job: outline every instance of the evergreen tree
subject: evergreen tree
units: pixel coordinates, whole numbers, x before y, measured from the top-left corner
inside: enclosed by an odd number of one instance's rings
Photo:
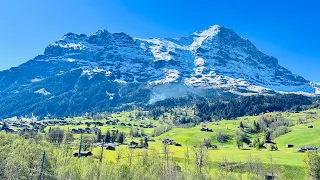
[[[112,143],[116,141],[117,137],[117,135],[116,131],[112,131],[111,140]]]
[[[105,138],[105,142],[108,143],[111,141],[111,134],[109,130],[106,132]]]
[[[119,142],[117,143],[123,144],[125,136],[123,132],[120,132],[118,135],[117,141]]]
[[[244,129],[244,126],[242,120],[240,123],[240,128],[243,129]]]
[[[271,134],[269,130],[266,130],[265,135],[265,140],[271,140]]]
[[[97,142],[101,142],[101,141],[103,138],[102,134],[100,129],[97,129],[96,133],[97,137]]]
[[[144,138],[144,147],[147,148],[148,148],[148,137],[146,135]]]
[[[261,130],[260,124],[258,123],[256,123],[256,132],[260,132]]]
[[[2,126],[1,130],[5,130],[8,129],[8,126],[5,121],[4,124]]]

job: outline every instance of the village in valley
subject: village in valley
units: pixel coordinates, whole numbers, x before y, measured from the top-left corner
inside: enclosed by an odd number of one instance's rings
[[[256,156],[262,159],[267,159],[267,155],[272,155],[274,165],[281,165],[302,166],[301,158],[307,151],[318,152],[318,137],[317,135],[320,131],[320,109],[313,109],[297,113],[287,112],[279,113],[275,112],[262,114],[257,116],[248,116],[242,117],[232,120],[224,120],[212,122],[201,122],[199,125],[190,123],[185,124],[177,123],[185,120],[185,118],[199,118],[192,115],[192,109],[183,109],[166,110],[161,114],[156,117],[152,116],[148,111],[127,111],[112,113],[104,113],[91,115],[87,114],[81,117],[70,117],[51,119],[37,119],[36,117],[28,118],[18,117],[6,119],[0,122],[1,131],[8,133],[18,134],[25,137],[40,134],[44,135],[52,144],[58,144],[67,143],[73,151],[74,158],[93,156],[98,159],[104,157],[111,161],[117,161],[121,153],[127,152],[132,153],[137,152],[141,152],[146,149],[160,151],[164,148],[168,148],[173,158],[183,159],[186,151],[190,151],[201,146],[206,149],[208,161],[222,164],[227,159],[235,161],[245,161],[248,156]],[[282,158],[285,155],[286,159]]]

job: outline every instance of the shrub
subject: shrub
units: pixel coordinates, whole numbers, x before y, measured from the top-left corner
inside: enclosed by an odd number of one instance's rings
[[[278,147],[275,145],[271,144],[268,148],[269,151],[278,151]]]

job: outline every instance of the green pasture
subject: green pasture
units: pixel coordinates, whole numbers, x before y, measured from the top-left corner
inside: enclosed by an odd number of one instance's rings
[[[222,162],[226,159],[231,162],[243,163],[247,162],[249,156],[260,158],[264,164],[270,163],[270,157],[272,157],[272,161],[275,165],[285,169],[288,177],[293,174],[299,177],[305,177],[302,159],[304,153],[296,153],[293,151],[307,145],[319,147],[320,143],[320,109],[314,109],[297,113],[281,113],[284,117],[289,118],[296,124],[291,128],[291,132],[274,139],[279,149],[278,151],[270,151],[266,149],[257,150],[246,146],[242,149],[237,148],[234,140],[222,145],[216,141],[216,131],[224,131],[233,137],[242,120],[245,126],[250,126],[253,122],[258,120],[260,116],[249,116],[237,118],[236,120],[226,120],[215,122],[206,123],[205,126],[213,130],[215,132],[204,132],[200,131],[201,125],[190,128],[179,128],[175,127],[171,130],[157,137],[151,137],[156,142],[149,142],[149,152],[155,152],[162,153],[163,148],[162,141],[165,138],[172,138],[176,142],[182,144],[183,147],[169,146],[170,156],[180,164],[184,162],[185,154],[187,147],[191,158],[193,154],[193,147],[205,139],[210,138],[212,144],[217,145],[219,149],[207,149],[207,161],[215,168],[217,164]],[[163,122],[162,116],[159,120],[154,120],[146,118],[135,119],[135,112],[124,112],[113,114],[108,117],[109,120],[118,120],[122,122],[134,124],[151,123],[158,126]],[[114,161],[118,158],[127,158],[130,151],[126,145],[121,145],[114,151],[104,150],[103,158]],[[104,127],[96,127],[101,129],[103,135],[108,130],[117,129],[127,134],[126,143],[133,141],[140,142],[140,138],[132,138],[129,136],[130,126],[110,125],[106,125],[105,120],[97,120],[104,123]],[[74,128],[86,128],[86,125],[74,126],[71,125],[59,127],[68,131]],[[309,120],[306,124],[297,125],[298,118],[306,118],[307,116]],[[101,148],[92,148],[94,156],[99,157],[101,152]],[[252,135],[248,134],[250,140],[261,138],[263,136],[258,134]],[[80,122],[94,121],[80,118],[73,118],[72,121]],[[151,136],[153,128],[143,129],[147,135]],[[293,144],[294,148],[287,149],[285,144]],[[138,154],[144,150],[138,149],[133,152]],[[308,125],[314,125],[312,129],[308,128]],[[267,113],[273,116],[276,112]],[[81,135],[75,135],[76,139]],[[75,145],[74,150],[78,149]],[[170,115],[168,115],[170,120]]]

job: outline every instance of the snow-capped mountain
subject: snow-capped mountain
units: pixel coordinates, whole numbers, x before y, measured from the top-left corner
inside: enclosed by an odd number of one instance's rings
[[[68,33],[59,40],[46,47],[43,55],[40,55],[16,68],[0,72],[0,105],[5,105],[0,112],[0,116],[5,116],[6,111],[11,115],[25,113],[46,111],[49,115],[57,108],[53,104],[58,102],[59,111],[81,105],[80,113],[88,110],[93,111],[98,107],[107,107],[116,106],[120,103],[145,102],[150,98],[153,87],[161,86],[161,84],[179,84],[186,87],[212,89],[220,89],[237,93],[242,91],[261,93],[271,90],[283,92],[319,93],[319,85],[312,83],[280,66],[277,59],[261,52],[248,40],[238,35],[232,30],[222,26],[214,25],[202,31],[196,32],[186,37],[161,39],[157,38],[146,39],[134,38],[124,33],[111,33],[106,30],[102,30],[90,35]],[[27,101],[22,103],[21,99]]]
[[[204,87],[211,88],[244,86],[251,90],[261,89],[260,87],[267,88],[278,91],[289,92],[302,92],[315,93],[315,88],[311,87],[309,82],[300,76],[296,75],[279,65],[276,58],[266,55],[258,50],[249,40],[241,37],[231,30],[225,27],[214,25],[202,31],[196,32],[186,37],[170,39],[160,39],[156,38],[150,39],[145,39],[133,38],[126,34],[122,33],[116,33],[112,34],[105,30],[97,32],[89,36],[70,33],[66,35],[60,40],[48,46],[45,51],[43,56],[36,58],[35,61],[62,61],[75,63],[84,70],[84,73],[105,73],[106,76],[114,76],[116,82],[147,82],[151,85],[162,83],[179,82],[183,83],[188,86]]]

